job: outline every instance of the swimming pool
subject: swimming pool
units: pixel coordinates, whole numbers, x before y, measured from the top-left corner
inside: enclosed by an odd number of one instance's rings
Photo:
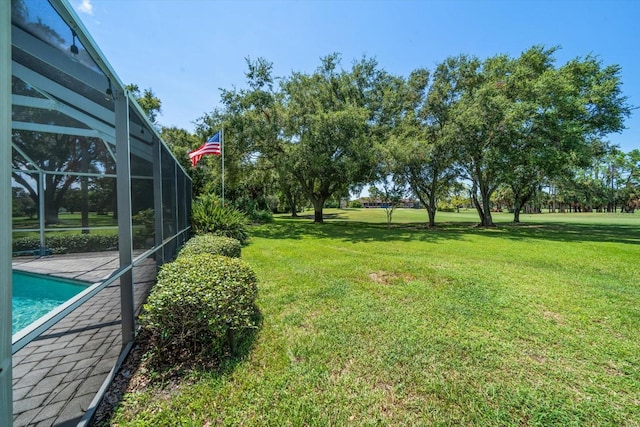
[[[37,275],[15,270],[12,273],[13,288],[12,295],[12,335],[24,328],[85,289],[89,284],[82,282],[48,276]]]

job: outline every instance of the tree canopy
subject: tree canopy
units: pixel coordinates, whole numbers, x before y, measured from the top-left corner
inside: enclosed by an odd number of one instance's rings
[[[607,210],[625,206],[632,210],[637,196],[637,163],[633,153],[616,154],[606,140],[608,134],[622,131],[631,108],[621,91],[620,66],[603,64],[596,56],[578,57],[564,64],[556,64],[557,47],[532,46],[517,57],[498,55],[483,59],[468,55],[450,56],[430,70],[422,68],[414,70],[407,78],[387,73],[374,59],[362,58],[343,68],[339,54],[332,54],[320,59],[320,64],[312,73],[294,72],[287,76],[273,76],[273,65],[265,59],[247,60],[246,87],[222,89],[222,106],[198,119],[195,138],[178,134],[178,129],[163,130],[183,157],[217,129],[225,127],[226,196],[233,198],[258,198],[274,200],[272,206],[285,206],[294,215],[307,200],[314,208],[314,222],[322,222],[325,202],[377,183],[377,197],[391,189],[395,195],[408,194],[418,199],[427,210],[430,227],[434,225],[437,208],[446,199],[460,205],[464,187],[483,227],[493,225],[491,210],[505,203],[513,212],[517,223],[520,211],[539,202],[544,187],[555,203],[579,203],[585,208],[606,199]],[[217,163],[204,163],[203,170],[192,170],[198,191],[213,191],[221,176]],[[604,175],[609,177],[597,199],[584,177],[601,181]],[[147,98],[154,99],[150,89]]]
[[[513,192],[515,221],[522,206],[544,182],[566,174],[571,166],[584,166],[605,135],[623,130],[623,119],[631,113],[621,92],[618,66],[605,67],[595,58],[575,59],[556,69],[554,63],[555,48],[532,47],[517,58],[500,55],[482,61],[461,56],[449,62],[451,86],[460,90],[452,110],[454,118],[446,127],[445,140],[454,145],[458,163],[471,183],[471,197],[479,215],[481,226],[493,225],[491,214],[491,196],[501,184],[510,186]]]

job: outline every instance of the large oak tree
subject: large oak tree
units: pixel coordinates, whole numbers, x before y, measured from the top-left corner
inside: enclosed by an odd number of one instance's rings
[[[457,150],[458,161],[472,187],[471,196],[482,226],[493,226],[490,198],[501,183],[510,186],[514,195],[514,222],[519,220],[518,214],[524,203],[531,198],[544,181],[567,173],[570,169],[568,165],[579,166],[587,164],[595,148],[608,133],[622,131],[624,118],[630,114],[630,108],[622,94],[618,66],[604,66],[594,57],[577,58],[558,68],[554,64],[555,48],[533,47],[514,59],[502,54],[482,61],[461,56],[450,61],[451,85],[460,88],[460,95],[453,109],[453,120],[447,125],[446,138]]]

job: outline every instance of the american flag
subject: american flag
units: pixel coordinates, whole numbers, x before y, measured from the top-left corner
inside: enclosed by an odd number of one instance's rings
[[[189,157],[191,161],[192,166],[195,167],[200,159],[205,155],[209,154],[220,155],[221,151],[220,130],[212,136],[200,147],[196,150],[189,152]]]

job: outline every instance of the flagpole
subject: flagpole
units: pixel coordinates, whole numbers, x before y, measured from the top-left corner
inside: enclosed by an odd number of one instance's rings
[[[220,141],[221,147],[222,167],[222,204],[224,207],[224,190],[225,192],[224,183],[225,176],[224,165],[224,127],[222,127],[221,132],[221,136]]]

